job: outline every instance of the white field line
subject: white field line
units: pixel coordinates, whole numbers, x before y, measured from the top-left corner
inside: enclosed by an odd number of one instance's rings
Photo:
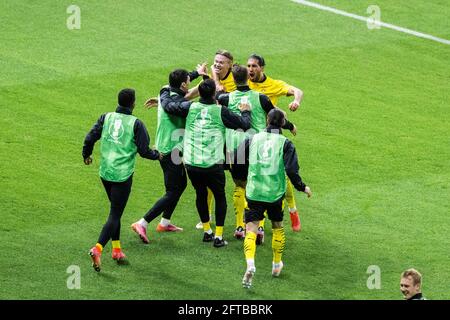
[[[408,34],[418,37],[427,39],[445,44],[450,46],[450,40],[440,38],[427,34],[394,25],[380,21],[374,21],[373,18],[360,16],[337,9],[319,4],[310,1],[300,0],[290,0],[297,3],[303,5],[330,12],[340,15],[352,18],[358,20],[371,23],[371,24],[391,29]]]

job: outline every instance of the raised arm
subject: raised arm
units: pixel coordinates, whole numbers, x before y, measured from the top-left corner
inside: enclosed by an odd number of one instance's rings
[[[190,78],[190,82],[196,79],[197,77],[202,76],[203,80],[209,79],[207,64],[206,61],[205,63],[199,64],[197,65],[197,69],[189,73]],[[195,88],[190,89],[186,95],[183,97],[187,100],[192,100],[198,97],[199,96],[198,87],[198,86],[193,87]]]

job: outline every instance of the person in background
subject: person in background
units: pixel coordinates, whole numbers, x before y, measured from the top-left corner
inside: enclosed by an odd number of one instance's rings
[[[412,269],[405,270],[401,275],[400,286],[400,290],[403,295],[405,300],[426,300],[421,291],[422,280],[422,276],[416,269],[410,268]]]

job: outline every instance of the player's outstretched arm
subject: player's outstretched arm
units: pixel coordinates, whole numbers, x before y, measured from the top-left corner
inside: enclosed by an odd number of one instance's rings
[[[158,99],[157,97],[154,97],[147,99],[144,105],[147,109],[151,109],[152,108],[157,107],[158,103]]]
[[[144,105],[147,109],[150,109],[158,106],[159,101],[158,97],[154,97],[147,99]],[[160,98],[162,98],[169,97],[170,93],[170,89],[169,85],[166,85],[162,87],[160,91]]]
[[[288,91],[287,96],[294,96],[294,100],[289,104],[289,109],[292,111],[296,111],[300,105],[304,95],[303,91],[301,89],[291,86]]]

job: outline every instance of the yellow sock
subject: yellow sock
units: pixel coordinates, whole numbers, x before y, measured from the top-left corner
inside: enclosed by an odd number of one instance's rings
[[[287,183],[286,184],[286,193],[285,198],[289,208],[296,208],[296,203],[294,193],[294,189],[292,184],[290,180],[288,179],[286,179]]]
[[[212,191],[208,188],[207,190],[208,190],[207,200],[208,208],[209,215],[211,216],[213,211],[213,195]]]
[[[244,251],[245,257],[247,260],[256,258],[255,257],[256,251],[256,233],[252,232],[247,232],[244,241]]]
[[[211,227],[209,222],[205,222],[207,223],[201,223],[203,224],[203,228],[204,232],[208,232],[207,231],[211,230]]]
[[[114,240],[116,241],[112,241],[112,245],[113,249],[121,249],[120,240]]]
[[[235,186],[234,192],[233,195],[233,202],[235,210],[236,220],[236,228],[240,226],[241,227],[245,228],[244,219],[244,211],[246,206],[245,193],[245,189],[241,187]]]
[[[246,210],[250,209],[248,207],[248,203],[245,196],[245,188],[244,191],[244,208],[243,215],[242,226],[244,230],[246,228],[245,217],[245,210]]]
[[[225,227],[221,226],[216,226],[215,232],[216,230],[215,235],[217,237],[222,237],[223,233],[223,228]]]
[[[96,243],[96,245],[95,245],[100,252],[102,252],[103,251],[103,247],[100,243]]]
[[[285,246],[285,237],[284,228],[279,228],[271,230],[273,231],[272,241],[273,257],[273,263],[277,263],[281,262],[282,258],[282,256]]]

